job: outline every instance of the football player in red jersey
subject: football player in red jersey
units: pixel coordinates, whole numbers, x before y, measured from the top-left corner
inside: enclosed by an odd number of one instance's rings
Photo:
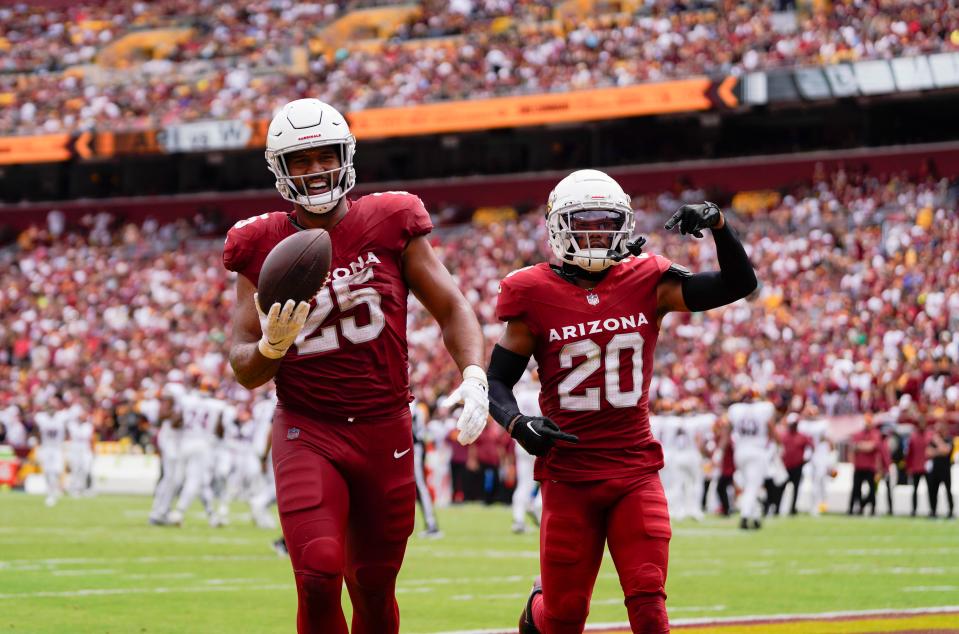
[[[501,283],[496,315],[508,325],[492,354],[488,373],[492,415],[528,451],[536,456],[535,475],[542,484],[543,506],[540,546],[541,583],[536,583],[520,619],[520,632],[553,634],[578,633],[584,629],[594,583],[607,542],[621,582],[633,632],[669,632],[664,590],[671,533],[666,499],[657,473],[663,466],[663,453],[649,429],[648,390],[652,374],[653,354],[663,317],[670,311],[700,311],[730,303],[753,292],[758,283],[744,249],[717,206],[710,203],[683,206],[666,223],[667,230],[679,225],[681,233],[701,237],[704,229],[712,230],[721,270],[695,275],[661,256],[641,253],[644,238],[628,243],[635,224],[630,199],[615,180],[596,170],[578,170],[560,181],[550,195],[547,208],[549,242],[561,266],[540,264],[510,273]],[[542,416],[525,416],[519,410],[511,391],[533,355],[540,371]]]
[[[457,423],[460,443],[474,442],[485,426],[488,410],[486,372],[482,369],[483,341],[478,319],[425,238],[433,227],[420,199],[405,192],[386,192],[349,200],[345,197],[355,183],[353,160],[355,141],[343,116],[332,107],[315,99],[300,99],[285,105],[269,125],[266,158],[282,197],[293,204],[293,211],[268,213],[237,223],[228,233],[223,254],[225,268],[238,273],[230,360],[238,382],[251,389],[275,379],[278,401],[273,427],[272,452],[280,519],[294,571],[298,597],[297,629],[300,633],[345,634],[348,630],[340,602],[344,578],[353,606],[352,633],[378,634],[399,632],[395,582],[414,523],[415,494],[406,331],[408,290],[412,291],[439,322],[447,349],[463,373],[463,381],[447,402],[463,402],[463,412]],[[259,307],[255,290],[263,260],[278,242],[304,228],[322,228],[329,232],[333,250],[330,281],[311,301]]]

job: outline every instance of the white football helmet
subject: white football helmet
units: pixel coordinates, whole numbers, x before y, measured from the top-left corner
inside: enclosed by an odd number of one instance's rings
[[[559,182],[550,194],[547,206],[547,224],[550,245],[558,260],[591,272],[603,271],[616,263],[628,254],[626,245],[635,227],[635,216],[629,197],[615,180],[605,173],[597,170],[586,169],[574,172]],[[607,243],[601,247],[592,246],[600,238]]]
[[[332,106],[313,98],[294,100],[285,105],[272,120],[268,130],[265,156],[270,170],[276,177],[276,188],[284,199],[300,205],[308,211],[319,214],[328,213],[355,185],[355,171],[353,165],[355,149],[355,140],[344,117]],[[290,152],[336,144],[339,150],[340,165],[338,169],[292,177],[289,173],[286,157]],[[329,180],[329,189],[320,193],[311,194],[308,183],[320,176],[326,176]]]

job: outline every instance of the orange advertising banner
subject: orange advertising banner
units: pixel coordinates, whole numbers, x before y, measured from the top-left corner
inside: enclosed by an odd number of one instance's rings
[[[350,113],[348,118],[353,134],[358,138],[376,138],[470,131],[489,129],[596,120],[636,116],[708,110],[714,106],[708,95],[712,82],[707,78],[693,78],[685,80],[644,84],[626,87],[559,93],[437,103],[398,108],[368,109]]]
[[[737,80],[730,76],[721,82],[700,77],[682,80],[642,84],[626,87],[435,103],[396,108],[375,108],[348,113],[352,133],[360,139],[451,133],[563,123],[571,123],[628,117],[733,108],[740,104],[734,90]],[[67,161],[72,159],[92,160],[134,155],[262,148],[265,144],[269,121],[217,121],[191,122],[155,130],[117,132],[104,131],[0,138],[0,164],[22,164]]]
[[[71,159],[70,140],[70,134],[47,135],[16,137],[0,137],[0,164],[4,165],[55,162],[64,161]]]

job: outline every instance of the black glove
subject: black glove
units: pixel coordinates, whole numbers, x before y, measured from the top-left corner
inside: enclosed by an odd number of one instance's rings
[[[691,234],[698,238],[702,238],[701,229],[712,228],[719,224],[722,214],[718,206],[713,203],[707,201],[702,204],[686,204],[679,208],[666,223],[664,228],[668,231],[679,225],[681,235]]]
[[[561,440],[572,443],[578,443],[578,437],[562,432],[556,424],[548,418],[520,415],[511,422],[509,430],[512,437],[530,454],[536,456],[545,456],[553,446],[556,440]]]
[[[641,255],[643,248],[647,241],[645,237],[639,236],[626,244],[626,253],[610,253],[608,257],[614,261],[618,262],[623,260],[630,256],[637,256]]]

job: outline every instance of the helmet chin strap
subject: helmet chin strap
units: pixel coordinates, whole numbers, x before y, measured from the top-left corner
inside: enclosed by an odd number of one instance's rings
[[[575,283],[576,278],[592,282],[598,282],[605,278],[609,271],[609,268],[595,272],[588,271],[572,264],[565,262],[559,267],[555,266],[551,267],[562,277],[568,281]]]
[[[315,206],[301,205],[307,212],[317,215],[324,215],[334,210],[338,204],[340,199],[327,204],[319,206]],[[321,211],[316,210],[315,207],[325,207],[326,205],[330,205],[329,207]]]

